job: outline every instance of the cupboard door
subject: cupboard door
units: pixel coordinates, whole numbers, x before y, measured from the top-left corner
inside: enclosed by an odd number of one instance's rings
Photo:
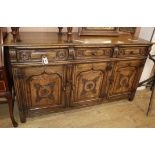
[[[110,75],[110,71],[112,68],[112,64],[104,63],[92,63],[90,64],[78,64],[74,67],[73,76],[73,86],[72,101],[72,105],[77,106],[75,105],[81,104],[79,105],[89,104],[90,101],[95,101],[95,100],[99,101],[105,99],[106,97],[108,84],[107,82]]]
[[[54,108],[64,107],[65,106],[64,95],[64,91],[65,71],[65,67],[63,66],[50,66],[42,67],[44,66],[36,67],[35,66],[31,67],[23,68],[19,70],[22,74],[22,78],[16,80],[17,85],[18,85],[21,92],[18,91],[18,94],[21,93],[23,94],[22,103],[23,105],[24,103],[27,107],[27,109],[33,109]]]
[[[110,80],[110,86],[109,93],[109,97],[116,97],[121,95],[122,96],[127,95],[127,96],[131,94],[137,87],[137,85],[139,81],[142,71],[142,67],[144,66],[145,61],[141,60],[137,60],[135,61],[123,61],[117,62],[114,70],[112,78]]]
[[[40,75],[35,75],[30,78],[28,82],[29,87],[31,94],[31,105],[32,107],[45,106],[57,106],[61,105],[61,78],[56,74],[54,73],[50,74],[44,73]]]

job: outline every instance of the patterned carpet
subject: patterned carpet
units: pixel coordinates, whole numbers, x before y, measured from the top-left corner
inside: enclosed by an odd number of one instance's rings
[[[48,114],[36,117],[30,118],[28,118],[26,123],[22,124],[19,120],[18,111],[16,106],[15,108],[15,117],[19,124],[19,128],[100,128],[121,128],[119,127],[126,128],[140,128],[155,127],[155,116],[153,110],[151,113],[147,118],[146,116],[146,112],[148,105],[150,95],[150,91],[146,90],[142,90],[144,91],[138,91],[135,98],[133,102],[130,102],[126,100],[119,101],[105,104],[102,104],[94,106],[71,110],[70,111],[55,113]],[[8,112],[7,104],[1,104],[0,107],[0,127],[3,128],[8,128],[12,127]]]

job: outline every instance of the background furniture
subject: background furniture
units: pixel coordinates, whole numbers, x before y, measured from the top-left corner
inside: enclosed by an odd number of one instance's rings
[[[129,34],[123,35],[119,35],[118,37],[80,36],[76,33],[72,33],[69,38],[67,34],[60,35],[57,33],[19,33],[20,36],[20,42],[16,43],[10,33],[4,42],[10,56],[15,87],[21,122],[26,122],[26,118],[29,116],[50,111],[59,111],[107,102],[115,100],[125,99],[133,100],[145,62],[148,55],[151,49],[152,44],[149,42],[135,38]],[[61,32],[61,28],[59,28],[59,32]]]
[[[152,76],[148,79],[139,83],[139,86],[145,85],[146,86],[150,86],[151,92],[151,94],[148,108],[147,113],[148,116],[150,112],[151,112],[153,104],[154,101],[155,103],[155,69],[154,68],[154,72],[153,76]],[[149,59],[153,61],[154,62],[154,66],[155,67],[155,62],[155,55],[150,55],[149,53]]]
[[[152,83],[151,88],[152,93],[151,94],[149,105],[147,112],[147,116],[151,110],[153,103],[154,101],[155,103],[155,68],[154,70],[154,74],[151,81],[150,82]],[[149,57],[154,63],[154,68],[155,66],[155,55],[151,55],[153,56],[149,55]]]
[[[97,36],[117,36],[123,34],[128,34],[135,35],[138,30],[138,28],[134,27],[83,27],[79,28],[79,35],[85,35],[90,36],[88,35]]]
[[[139,87],[142,86],[150,87],[151,93],[149,104],[146,115],[148,116],[149,114],[153,109],[152,109],[154,104],[152,103],[155,102],[155,55],[152,55],[150,53],[148,58],[153,61],[154,64],[151,75],[149,76],[151,77],[139,83]],[[154,27],[152,35],[150,39],[150,42],[152,42],[155,31],[155,29]]]
[[[0,28],[0,39],[1,43],[0,48],[0,98],[6,98],[9,106],[9,111],[11,120],[14,127],[17,127],[18,125],[14,118],[13,112],[14,104],[14,97],[12,89],[13,89],[13,83],[12,83],[10,78],[9,77],[9,73],[7,69],[6,69],[7,67],[3,64],[5,64],[4,59],[5,56],[4,52],[4,48],[2,44],[3,44],[3,40],[6,36],[7,33],[6,28]]]

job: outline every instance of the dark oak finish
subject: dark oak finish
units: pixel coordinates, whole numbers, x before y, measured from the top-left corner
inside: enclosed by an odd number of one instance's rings
[[[7,63],[8,62],[4,62],[4,57],[5,57],[3,44],[3,40],[5,37],[7,33],[7,32],[6,28],[0,28],[0,44],[1,42],[0,49],[0,98],[6,98],[7,101],[9,106],[9,111],[11,120],[14,127],[17,127],[18,125],[14,118],[13,112],[14,106],[14,100],[13,87],[13,83],[11,82],[11,78],[10,78],[8,70],[9,70],[6,65]]]
[[[59,32],[60,36],[62,33],[63,27],[58,27]]]
[[[93,35],[97,36],[101,36],[99,35],[106,36],[117,36],[120,34],[118,32],[119,28],[117,27],[82,27],[80,28],[79,29],[79,35],[84,35],[89,36],[90,35],[95,36]]]
[[[13,41],[15,42],[20,41],[19,36],[19,27],[11,27],[12,32],[11,32],[13,36]]]
[[[128,99],[132,100],[133,98],[132,92],[133,93],[135,93],[137,84],[138,84],[142,71],[145,61],[146,60],[135,60],[131,61],[125,61],[122,63],[121,61],[116,63],[116,64],[115,68],[113,72],[113,77],[112,75],[110,81],[109,94],[109,98],[127,95],[131,98]]]
[[[93,35],[98,36],[117,36],[123,33],[127,33],[132,35],[136,35],[135,34],[138,28],[134,27],[82,27],[80,28],[79,29],[79,35],[84,35],[88,36],[90,35],[95,36]]]
[[[14,42],[12,37],[10,34],[5,42],[5,46],[9,47],[9,51],[12,67],[15,87],[21,122],[25,122],[27,117],[32,114],[41,113],[48,111],[60,111],[84,106],[97,104],[109,101],[121,99],[125,98],[131,100],[133,99],[135,94],[142,71],[147,57],[151,49],[152,44],[144,40],[138,39],[129,35],[121,35],[117,37],[103,37],[99,36],[97,37],[79,36],[78,33],[72,33],[70,40],[68,40],[68,34],[59,35],[58,33],[20,33],[21,42]]]
[[[67,27],[67,33],[68,35],[72,35],[73,27]]]
[[[67,33],[68,35],[72,35],[72,33],[73,27],[67,27]],[[58,27],[59,33],[58,31],[59,35],[63,35],[62,34],[63,27]]]

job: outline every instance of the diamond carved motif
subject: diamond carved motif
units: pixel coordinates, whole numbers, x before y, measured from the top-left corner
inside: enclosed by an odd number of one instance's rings
[[[96,93],[96,83],[99,79],[99,76],[97,77],[96,78],[92,80],[82,79],[83,85],[83,89],[81,93],[82,96],[86,94],[87,92]]]
[[[127,76],[121,76],[120,81],[120,86],[123,87],[129,87],[129,79],[131,79]]]
[[[53,99],[54,101],[53,89],[55,84],[54,83],[50,83],[46,85],[43,85],[43,86],[38,83],[36,83],[37,84],[34,84],[35,89],[36,87],[36,94],[37,94],[36,98],[36,102],[39,102],[41,99],[46,98]]]

